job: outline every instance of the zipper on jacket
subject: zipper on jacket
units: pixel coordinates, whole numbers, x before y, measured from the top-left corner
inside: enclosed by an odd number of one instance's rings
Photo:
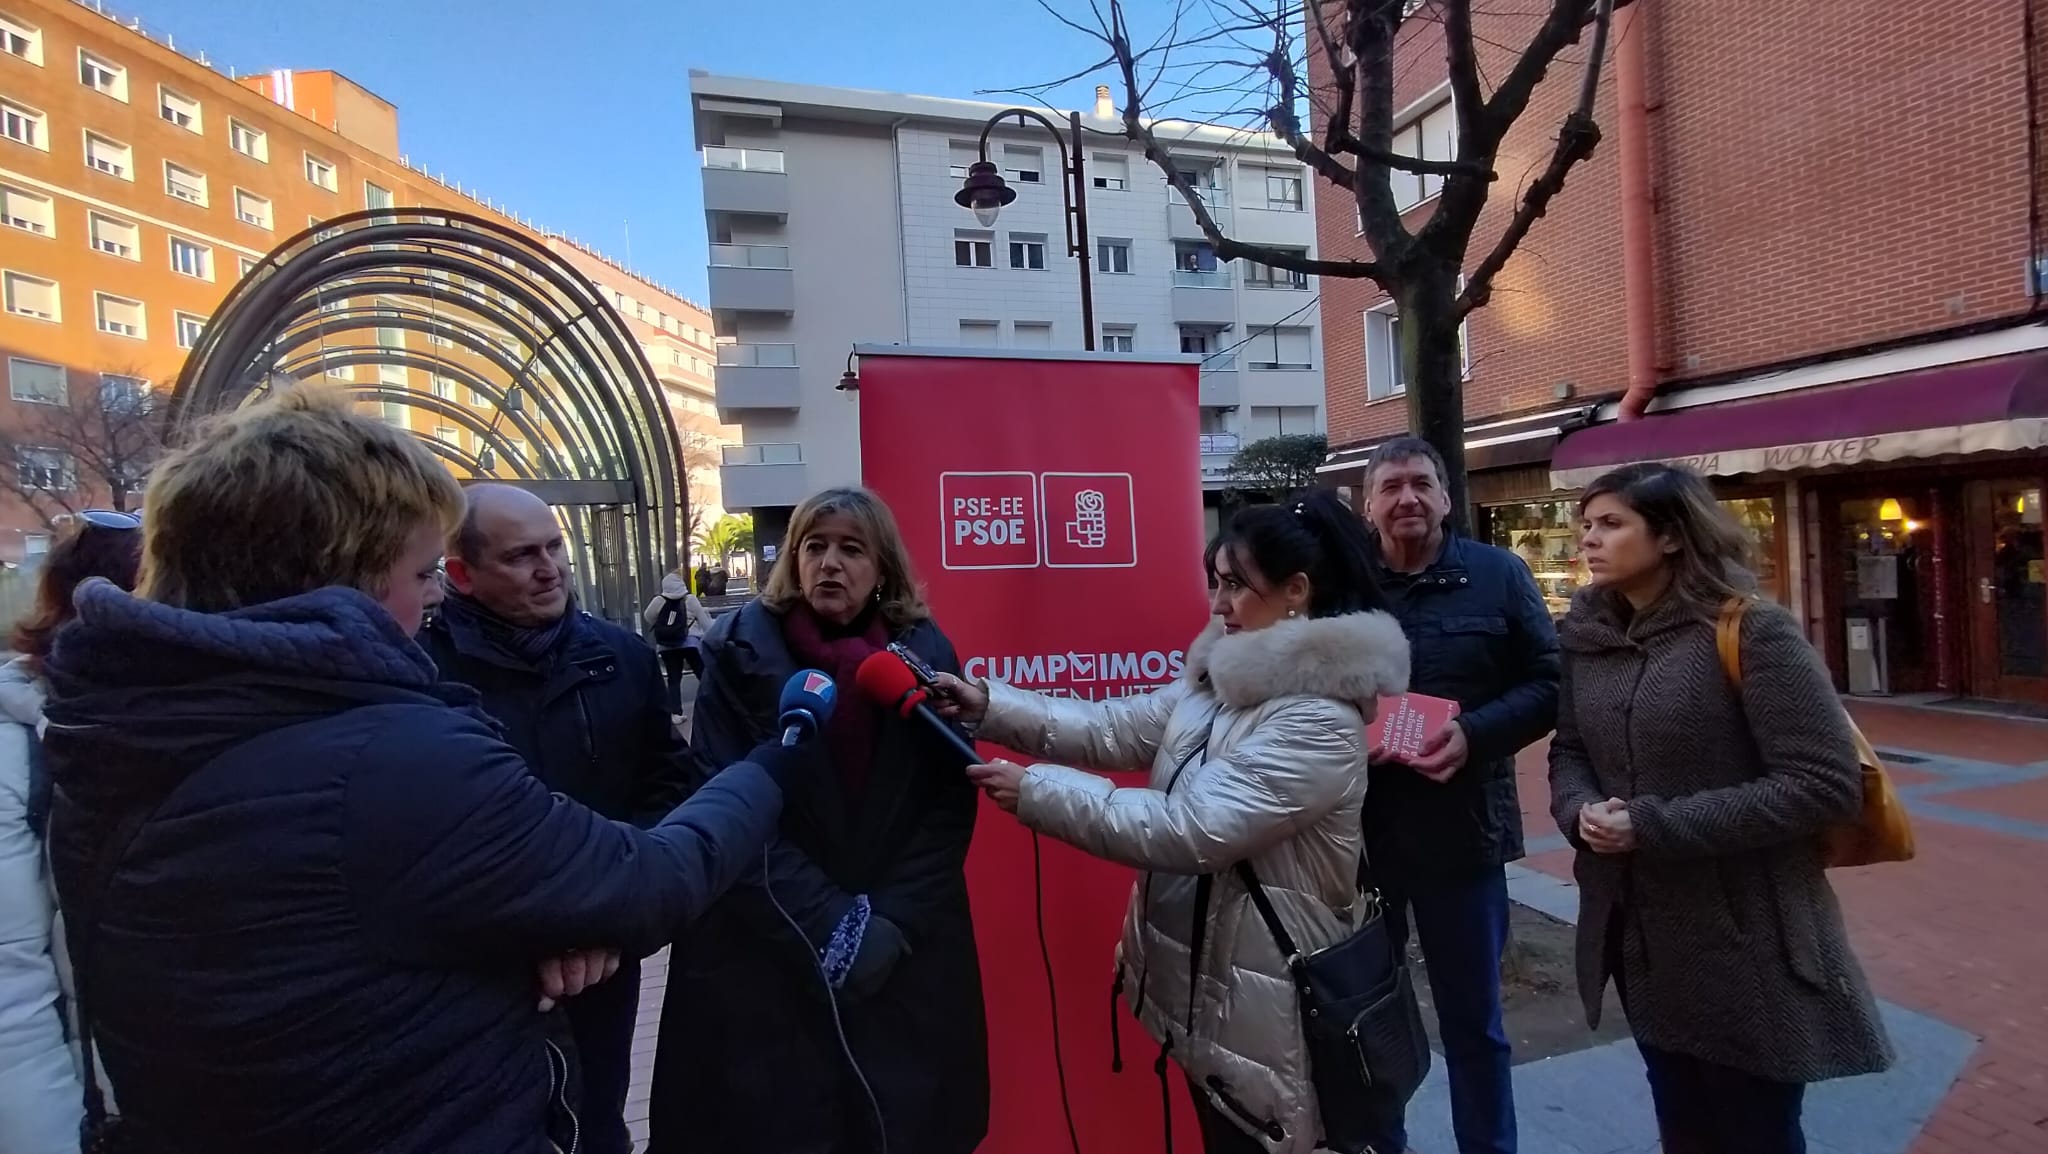
[[[561,1154],[580,1154],[580,1121],[567,1100],[566,1086],[569,1070],[568,1060],[558,1046],[550,1039],[543,1042],[547,1052],[550,1082],[549,1100],[551,1107],[557,1108],[567,1120],[569,1129],[569,1144]]]

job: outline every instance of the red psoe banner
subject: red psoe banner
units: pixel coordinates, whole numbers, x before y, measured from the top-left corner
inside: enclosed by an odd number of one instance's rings
[[[860,429],[864,482],[886,500],[899,520],[938,622],[954,642],[968,673],[1036,690],[1099,699],[1149,691],[1181,674],[1187,645],[1206,619],[1196,364],[1104,356],[980,355],[863,346],[860,354]],[[1039,927],[1040,910],[1059,1003],[1059,1037],[1067,1090],[1084,1154],[1132,1154],[1163,1149],[1160,1095],[1153,1068],[1157,1050],[1120,1003],[1110,1011],[1114,953],[1135,873],[1043,838],[1042,893],[1035,889],[1033,839],[1013,818],[985,804],[967,866],[988,1008],[994,1112],[983,1154],[1054,1154],[1069,1150]],[[1189,1153],[1201,1149],[1183,1087],[1174,1087],[1176,1145]],[[1110,1072],[1112,1027],[1119,1030],[1126,1062],[1121,1076]]]

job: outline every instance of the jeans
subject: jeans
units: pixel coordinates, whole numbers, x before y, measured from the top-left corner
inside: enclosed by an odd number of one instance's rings
[[[1416,879],[1396,885],[1380,881],[1393,940],[1405,947],[1411,917],[1419,938],[1438,1019],[1451,1100],[1453,1126],[1459,1154],[1517,1154],[1517,1130],[1512,1091],[1511,1052],[1502,1020],[1501,963],[1508,932],[1508,901],[1504,867],[1495,867],[1478,876],[1452,879]],[[1406,1130],[1387,1135],[1383,1147],[1395,1152],[1406,1150]]]
[[[1772,1081],[1742,1071],[1639,1043],[1654,1104],[1665,1154],[1805,1154],[1807,1148],[1801,1122],[1805,1086]]]
[[[580,1077],[579,1114],[585,1154],[626,1154],[632,1148],[624,1113],[631,1075],[631,1051],[637,1021],[640,990],[640,961],[623,959],[615,976],[563,1003],[576,1044],[576,1063]]]

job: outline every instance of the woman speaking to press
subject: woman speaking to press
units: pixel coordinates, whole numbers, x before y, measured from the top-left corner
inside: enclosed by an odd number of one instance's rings
[[[758,599],[719,620],[704,640],[705,662],[693,718],[693,747],[712,765],[774,734],[778,690],[792,671],[810,666],[833,674],[844,687],[824,734],[830,764],[805,797],[790,802],[766,865],[766,885],[742,885],[722,900],[673,952],[650,1104],[650,1154],[858,1154],[879,1149],[878,1115],[890,1154],[969,1154],[987,1133],[989,1102],[987,1043],[979,964],[963,869],[979,802],[955,759],[931,732],[858,698],[851,689],[862,661],[898,641],[937,669],[958,671],[957,657],[923,603],[894,516],[866,489],[821,491],[793,511],[783,549]]]
[[[1283,928],[1304,955],[1347,940],[1372,916],[1359,891],[1368,725],[1378,697],[1406,689],[1409,649],[1398,623],[1384,613],[1369,567],[1369,543],[1356,517],[1331,493],[1318,490],[1296,503],[1256,507],[1239,513],[1208,550],[1215,619],[1190,648],[1184,679],[1149,695],[1102,703],[1053,698],[1002,685],[941,678],[944,711],[977,726],[980,740],[1098,770],[1150,770],[1147,786],[1123,788],[1079,768],[998,762],[970,771],[995,800],[1028,826],[1100,857],[1147,871],[1135,889],[1119,952],[1118,978],[1140,1020],[1187,1073],[1208,1154],[1305,1154],[1325,1138],[1294,977],[1241,866],[1249,865]]]

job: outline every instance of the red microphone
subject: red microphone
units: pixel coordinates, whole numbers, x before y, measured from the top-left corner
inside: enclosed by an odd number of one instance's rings
[[[901,658],[887,651],[878,651],[862,661],[856,672],[855,684],[861,695],[880,707],[891,710],[907,720],[914,717],[926,724],[945,745],[963,759],[963,765],[979,764],[984,760],[971,744],[926,704],[930,692],[919,684],[915,674]]]

